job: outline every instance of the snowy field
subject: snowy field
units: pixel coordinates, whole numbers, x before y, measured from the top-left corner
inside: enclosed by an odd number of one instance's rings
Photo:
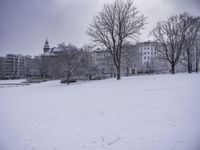
[[[64,85],[59,83],[59,81],[51,81],[38,84],[33,84],[29,86],[6,88],[0,88],[0,150],[200,150],[200,74],[178,74],[176,75],[163,75],[139,76],[124,78],[120,81],[112,79],[99,81],[81,82],[70,85]]]
[[[14,83],[12,84],[18,83],[20,83],[26,80],[24,79],[17,79],[15,80],[0,80],[0,84],[7,84]]]

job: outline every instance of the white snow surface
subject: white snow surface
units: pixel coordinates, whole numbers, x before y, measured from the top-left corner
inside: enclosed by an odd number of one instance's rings
[[[179,74],[175,75],[152,75],[138,76],[123,78],[119,81],[112,79],[97,81],[80,82],[69,85],[62,84],[57,81],[52,81],[20,87],[4,88],[0,88],[0,150],[200,150],[200,74]]]
[[[14,80],[0,80],[0,84],[9,84],[14,83],[12,84],[18,83],[22,83],[22,82],[27,80],[23,79],[16,79]]]

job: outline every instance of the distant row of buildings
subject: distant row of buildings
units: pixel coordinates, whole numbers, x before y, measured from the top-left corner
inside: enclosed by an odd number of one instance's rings
[[[40,57],[36,57],[32,58],[32,57],[28,55],[24,56],[20,54],[16,55],[17,54],[8,54],[4,57],[0,57],[0,79],[11,79],[22,78],[26,77],[39,75],[39,65],[41,61]]]
[[[125,59],[122,58],[122,62],[121,75],[128,75],[142,73],[154,73],[152,72],[160,73],[169,72],[170,67],[167,61],[159,59],[161,55],[157,52],[161,47],[158,43],[149,41],[145,42],[142,42],[128,47],[128,50]],[[20,78],[36,76],[41,76],[41,69],[42,57],[44,56],[46,57],[54,55],[59,55],[59,53],[63,53],[58,48],[54,47],[55,48],[50,48],[48,40],[46,40],[43,49],[43,54],[35,57],[19,55],[11,54],[6,55],[6,57],[0,57],[0,79],[16,78]],[[89,51],[92,57],[94,65],[97,67],[98,73],[102,75],[107,74],[111,76],[115,74],[115,67],[111,56],[108,51],[99,49],[100,48],[96,48]],[[179,64],[178,63],[177,71],[185,71],[185,67]]]

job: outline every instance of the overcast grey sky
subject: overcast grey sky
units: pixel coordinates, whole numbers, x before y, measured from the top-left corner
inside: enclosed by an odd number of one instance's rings
[[[86,33],[86,31],[93,18],[101,8],[104,3],[110,2],[113,0],[0,0],[0,56],[4,56],[8,53],[37,55],[42,53],[42,49],[47,36],[51,47],[57,46],[57,44],[63,42],[75,44],[79,47],[83,46],[83,44],[90,43],[89,38]],[[147,28],[143,31],[140,40],[142,41],[147,40],[151,37],[148,37],[149,31],[151,31],[156,24],[156,22],[165,19],[173,14],[178,14],[187,11],[192,13],[196,15],[200,15],[200,0],[135,0],[135,3],[139,11],[147,17],[147,22],[148,24],[144,27]]]

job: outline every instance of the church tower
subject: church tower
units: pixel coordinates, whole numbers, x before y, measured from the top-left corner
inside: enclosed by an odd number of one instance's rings
[[[48,40],[46,39],[43,49],[43,53],[46,53],[50,51],[50,48]]]

